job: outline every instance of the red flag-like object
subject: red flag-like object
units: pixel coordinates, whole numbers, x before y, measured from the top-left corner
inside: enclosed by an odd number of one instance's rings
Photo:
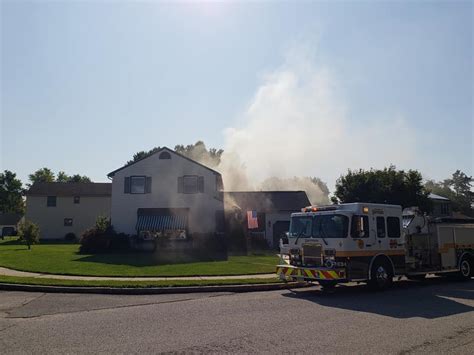
[[[257,229],[258,227],[257,211],[247,211],[248,227],[248,229]]]

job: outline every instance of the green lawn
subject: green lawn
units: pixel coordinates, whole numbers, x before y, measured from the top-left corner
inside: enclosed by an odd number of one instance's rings
[[[9,239],[4,241],[0,241],[0,266],[19,270],[45,273],[71,275],[102,276],[207,276],[274,273],[279,258],[274,255],[232,256],[226,261],[202,262],[175,264],[161,264],[153,253],[138,252],[99,254],[95,255],[81,254],[77,253],[79,245],[75,244],[45,244],[33,245],[30,251],[26,246]]]
[[[267,284],[282,283],[278,278],[272,278],[256,279],[254,278],[234,280],[223,279],[219,280],[177,280],[155,281],[128,281],[106,280],[102,281],[66,280],[40,278],[24,277],[0,276],[0,283],[36,285],[61,286],[86,287],[105,287],[128,288],[166,287],[204,286],[254,284]]]

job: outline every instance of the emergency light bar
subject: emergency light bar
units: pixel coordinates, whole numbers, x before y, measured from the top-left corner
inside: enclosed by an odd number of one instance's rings
[[[301,212],[313,212],[326,211],[330,211],[339,209],[339,207],[337,206],[308,206],[301,209]]]

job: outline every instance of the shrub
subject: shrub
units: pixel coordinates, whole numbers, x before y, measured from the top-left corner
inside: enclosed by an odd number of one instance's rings
[[[70,232],[65,235],[64,240],[68,242],[73,242],[77,241],[77,238],[75,234],[71,232]]]
[[[20,224],[18,233],[19,235],[19,240],[25,242],[28,247],[28,249],[31,249],[31,245],[39,243],[40,231],[39,226],[34,223],[30,221],[25,220],[24,222]]]
[[[115,231],[113,227],[110,223],[110,220],[103,216],[99,216],[94,227],[85,231],[80,238],[80,244],[79,252],[84,253],[100,253],[115,250],[125,250],[129,248],[129,240],[128,235],[122,233],[118,234]]]

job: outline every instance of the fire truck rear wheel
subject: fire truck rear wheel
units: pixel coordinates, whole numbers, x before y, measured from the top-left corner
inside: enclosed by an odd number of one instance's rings
[[[392,285],[393,281],[393,274],[391,268],[385,260],[378,259],[380,260],[375,260],[372,266],[371,273],[371,278],[368,283],[369,287],[373,290],[384,290],[388,288]]]
[[[464,256],[460,263],[459,279],[464,280],[470,280],[473,275],[474,275],[473,270],[473,259],[466,256]]]

